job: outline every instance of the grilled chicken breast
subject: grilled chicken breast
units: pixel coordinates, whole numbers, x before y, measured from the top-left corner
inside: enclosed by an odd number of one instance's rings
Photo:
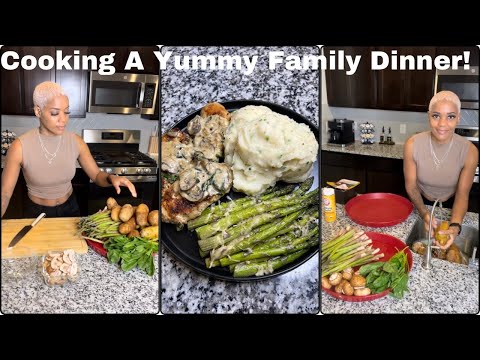
[[[172,183],[162,177],[162,198],[161,207],[162,221],[164,222],[176,224],[186,224],[188,220],[196,218],[211,204],[220,199],[223,194],[212,195],[207,197],[200,201],[192,202],[184,198],[180,194],[180,188],[178,180]]]
[[[197,116],[187,124],[187,133],[175,128],[171,130],[162,136],[162,199],[161,210],[163,222],[178,224],[185,224],[190,220],[200,216],[203,210],[229,192],[233,183],[233,173],[229,165],[217,162],[223,157],[224,149],[224,135],[229,123],[230,116],[224,107],[217,103],[211,103],[204,107],[201,112],[202,116]]]

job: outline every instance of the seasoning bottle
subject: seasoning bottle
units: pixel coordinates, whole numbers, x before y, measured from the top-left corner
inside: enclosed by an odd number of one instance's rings
[[[380,136],[380,142],[378,143],[383,144],[385,142],[385,138],[384,127],[382,127],[382,132]]]
[[[333,188],[325,187],[322,192],[322,196],[324,212],[324,217],[326,222],[332,222],[336,220],[336,208],[335,191]]]
[[[392,142],[391,131],[391,127],[389,127],[389,130],[387,138],[387,144],[391,144]]]

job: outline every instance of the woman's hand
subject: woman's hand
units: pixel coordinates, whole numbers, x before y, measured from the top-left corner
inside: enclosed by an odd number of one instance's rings
[[[457,226],[453,226],[446,230],[440,230],[439,229],[438,234],[443,235],[447,235],[449,236],[448,240],[444,246],[443,244],[443,246],[436,241],[435,240],[435,245],[439,246],[442,250],[445,250],[449,248],[453,243],[459,232],[459,228]]]
[[[131,181],[124,177],[111,174],[108,177],[108,178],[112,185],[116,190],[119,195],[121,191],[120,186],[124,186],[128,188],[130,191],[133,197],[137,197],[137,195],[135,187]]]

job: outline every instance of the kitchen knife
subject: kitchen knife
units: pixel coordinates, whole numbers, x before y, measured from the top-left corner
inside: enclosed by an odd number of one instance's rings
[[[10,243],[8,247],[8,249],[10,249],[16,245],[35,225],[44,217],[46,216],[46,213],[41,213],[34,221],[31,225],[24,226],[23,229],[18,232]]]

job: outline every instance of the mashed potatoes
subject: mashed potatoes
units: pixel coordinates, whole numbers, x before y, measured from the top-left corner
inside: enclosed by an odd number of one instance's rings
[[[235,190],[251,195],[255,195],[261,193],[280,180],[292,183],[304,181],[310,174],[318,152],[318,144],[313,133],[307,125],[298,123],[286,116],[276,113],[264,106],[246,106],[232,113],[231,122],[225,134],[225,162],[232,167],[234,177],[233,186]]]

